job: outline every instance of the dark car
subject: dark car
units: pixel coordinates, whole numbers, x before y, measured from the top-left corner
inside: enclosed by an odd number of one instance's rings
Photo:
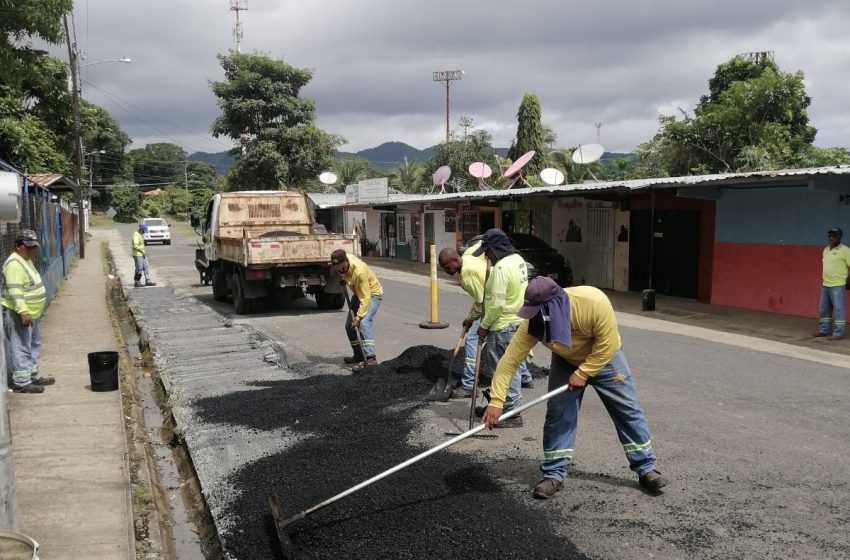
[[[526,262],[530,264],[529,270],[530,278],[540,275],[552,277],[561,287],[572,286],[573,274],[571,266],[567,259],[538,237],[528,234],[514,233],[508,235],[520,254]],[[459,249],[461,253],[471,246],[479,242],[483,235],[479,235],[472,238]]]

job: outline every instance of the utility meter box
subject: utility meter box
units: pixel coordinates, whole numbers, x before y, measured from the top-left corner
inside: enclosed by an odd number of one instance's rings
[[[8,172],[0,172],[0,222],[12,222],[16,223],[20,222],[21,216],[21,205],[22,177],[16,173]]]

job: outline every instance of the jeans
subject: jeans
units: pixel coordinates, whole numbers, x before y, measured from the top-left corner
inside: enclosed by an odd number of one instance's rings
[[[588,380],[587,385],[594,388],[612,420],[629,462],[631,470],[641,475],[656,469],[656,457],[651,445],[651,439],[645,414],[638,403],[631,372],[622,349],[618,350],[607,365],[595,376]],[[539,467],[543,477],[563,481],[573,458],[573,449],[577,430],[578,416],[585,390],[560,393],[548,401],[543,438],[544,458]],[[548,388],[549,392],[566,384],[576,367],[553,353]]]
[[[352,324],[351,312],[348,314],[345,325],[346,332],[353,349],[355,356],[359,358],[375,356],[374,320],[382,300],[381,296],[371,295],[371,303],[366,314],[360,322],[359,328],[363,346],[361,350],[356,332]],[[356,296],[352,296],[351,301],[352,311],[355,316],[360,308],[360,299]]]
[[[146,283],[152,281],[151,277],[147,259],[145,255],[140,256],[133,256],[134,261],[135,265],[135,273],[134,278],[135,282],[139,282],[143,274]]]
[[[510,326],[498,331],[490,331],[487,336],[484,351],[485,362],[488,366],[488,370],[492,376],[495,372],[496,366],[503,355],[510,341],[517,329],[518,325]],[[511,381],[506,401],[503,410],[505,412],[522,405],[521,380],[523,376],[523,372],[527,372],[527,366],[524,359],[518,367]]]
[[[473,386],[474,378],[475,360],[477,351],[478,339],[477,331],[480,325],[480,319],[476,319],[472,324],[466,336],[465,343],[465,361],[464,370],[460,385],[463,388],[471,390]]]
[[[5,341],[7,370],[12,383],[16,387],[22,387],[28,385],[34,380],[38,378],[38,370],[37,361],[40,354],[41,343],[40,334],[40,318],[33,320],[32,325],[25,327],[22,323],[20,315],[3,306],[3,321]]]
[[[822,286],[821,288],[819,310],[819,332],[822,334],[829,334],[831,326],[833,336],[842,337],[845,335],[846,320],[846,290],[845,286],[830,287]]]

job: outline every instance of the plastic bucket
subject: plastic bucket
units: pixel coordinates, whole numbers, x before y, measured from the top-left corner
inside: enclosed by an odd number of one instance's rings
[[[15,532],[0,530],[0,560],[38,560],[38,550],[39,546],[37,542],[29,537]]]
[[[119,388],[118,377],[118,363],[119,357],[118,352],[105,351],[89,353],[88,358],[91,386],[91,390],[95,392],[104,392],[117,390]]]
[[[651,311],[655,310],[655,290],[651,289],[645,289],[642,293],[642,309],[645,311]]]

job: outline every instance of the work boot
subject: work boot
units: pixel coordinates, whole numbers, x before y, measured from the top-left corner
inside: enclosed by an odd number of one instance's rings
[[[827,331],[826,333],[822,332],[816,332],[811,336],[816,337],[825,337],[829,336],[829,333]]]
[[[30,393],[35,394],[44,392],[44,387],[31,383],[23,386],[16,386],[12,389],[14,393]]]
[[[40,386],[44,386],[53,385],[55,382],[55,378],[51,376],[42,376],[32,380],[32,384]]]
[[[145,286],[147,287],[151,287],[156,286],[156,283],[152,281],[146,281]]]
[[[834,341],[841,340],[845,337],[842,335],[837,335],[833,334],[833,335],[828,337],[827,340],[830,341]]]
[[[137,281],[134,282],[134,287],[138,288],[143,286],[142,285],[141,282],[137,280]]]
[[[521,415],[518,415],[501,421],[496,425],[496,429],[503,428],[521,428],[524,424]]]
[[[643,489],[651,493],[658,493],[667,483],[659,471],[653,470],[639,476],[639,486]]]
[[[353,355],[355,356],[350,356],[344,357],[343,361],[344,361],[345,364],[357,364],[363,362],[364,360],[362,355]]]
[[[371,370],[378,366],[378,362],[375,356],[367,356],[366,360],[363,363],[356,365],[352,368],[352,372],[356,375],[368,373],[370,369]]]
[[[544,478],[538,483],[533,492],[533,497],[539,499],[550,499],[562,488],[563,482],[550,478]]]
[[[533,389],[534,387],[534,383],[533,379],[529,379],[529,380],[521,382],[521,388],[526,389]]]
[[[451,399],[464,399],[472,397],[472,389],[463,387],[456,387],[451,394]]]

